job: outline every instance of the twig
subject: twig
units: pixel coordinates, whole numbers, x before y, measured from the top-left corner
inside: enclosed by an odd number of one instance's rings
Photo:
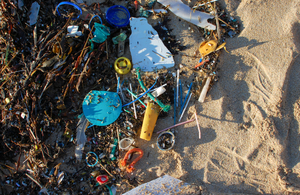
[[[235,28],[234,28],[221,19],[219,17],[218,20],[219,20],[225,24],[231,29],[235,31]]]
[[[111,177],[115,178],[103,165],[99,162],[98,162],[100,165]]]
[[[41,184],[28,174],[26,173],[25,175],[28,177],[34,182],[42,189],[43,188]]]
[[[216,21],[217,30],[218,40],[219,42],[221,39],[220,28],[218,15],[216,7],[216,2],[214,2],[214,9]]]

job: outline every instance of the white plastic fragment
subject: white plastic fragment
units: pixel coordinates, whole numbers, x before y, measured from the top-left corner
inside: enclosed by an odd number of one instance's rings
[[[164,175],[164,176],[143,184],[123,194],[123,195],[127,195],[146,194],[158,195],[167,194],[181,194],[180,191],[190,184],[185,183],[180,180],[175,178],[168,175]]]
[[[168,9],[174,13],[176,15],[181,18],[198,26],[202,28],[205,28],[209,30],[215,30],[216,28],[216,26],[212,24],[208,23],[207,19],[213,18],[215,17],[211,15],[204,12],[202,12],[195,10],[195,11],[191,9],[188,5],[184,4],[181,0],[159,0],[157,1],[167,7],[168,5]]]
[[[69,37],[82,36],[82,32],[77,30],[80,28],[78,27],[80,26],[70,25],[72,26],[68,26],[67,29],[68,32],[67,37]]]
[[[165,46],[162,41],[159,37],[157,31],[153,29],[153,27],[148,23],[146,18],[134,18],[132,17],[130,21],[130,25],[132,33],[129,38],[130,44],[130,52],[131,52],[133,68],[140,67],[142,71],[154,71],[155,69],[168,68],[173,67],[175,63],[172,55],[168,55],[168,53],[171,53]]]
[[[84,115],[83,115],[77,125],[77,129],[76,139],[77,145],[75,149],[75,156],[77,160],[77,161],[81,161],[83,149],[85,144],[87,140],[85,133],[85,131],[88,125],[88,121]]]
[[[159,96],[165,92],[167,90],[162,86],[161,86],[157,88],[151,93],[155,98]]]
[[[167,13],[167,11],[163,9],[154,9],[154,12],[159,13],[163,13],[163,14]],[[148,10],[146,11],[153,12],[153,10],[152,10]]]
[[[202,103],[204,102],[206,96],[209,86],[211,80],[211,76],[209,76],[206,81],[204,86],[199,97],[198,101]]]
[[[40,8],[40,6],[37,2],[33,2],[35,3],[32,3],[30,11],[29,20],[29,25],[33,25],[36,24]]]

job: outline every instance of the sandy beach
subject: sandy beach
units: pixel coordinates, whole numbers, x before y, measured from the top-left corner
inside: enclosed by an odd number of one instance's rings
[[[300,62],[299,53],[300,42],[299,33],[300,5],[299,1],[284,1],[220,0],[219,2],[226,10],[240,22],[241,32],[238,36],[226,39],[228,53],[224,51],[221,52],[218,65],[220,79],[210,90],[204,103],[199,103],[194,95],[182,120],[188,120],[196,110],[201,128],[202,138],[198,139],[198,131],[195,122],[176,128],[176,143],[173,150],[165,152],[158,149],[155,142],[157,135],[155,134],[150,142],[138,140],[137,146],[143,149],[147,157],[142,159],[136,166],[137,171],[133,174],[142,181],[146,182],[166,174],[195,185],[200,186],[203,194],[229,194],[233,193],[244,194],[284,194],[300,192],[299,121],[300,94],[299,67]],[[192,55],[197,49],[202,39],[200,34],[190,32],[188,23],[179,21],[175,15],[170,23],[175,29],[171,32],[189,48],[182,53]],[[158,131],[173,124],[174,119],[170,118],[158,119],[154,132]],[[176,64],[195,65],[198,60],[182,56],[175,56]],[[183,78],[184,94],[187,94],[187,87],[195,75],[187,69],[182,69],[188,72]],[[193,6],[193,0],[189,3]]]
[[[134,6],[140,7],[147,4],[148,0],[131,1],[109,0],[73,0],[74,3],[51,0],[46,2],[6,1],[1,3],[1,50],[2,54],[1,79],[1,129],[2,141],[0,175],[0,194],[34,194],[42,191],[46,194],[112,194],[112,188],[118,194],[123,194],[138,186],[164,176],[173,181],[187,183],[191,185],[179,193],[167,192],[171,194],[300,194],[300,49],[300,0],[218,0],[219,14],[239,25],[239,30],[231,27],[237,34],[230,37],[225,22],[220,23],[223,37],[213,43],[226,43],[226,47],[203,57],[209,64],[196,69],[200,59],[199,46],[207,37],[217,39],[218,31],[205,30],[180,18],[159,2],[171,2],[167,0],[157,0],[154,9],[165,9],[166,15],[154,15],[141,19],[132,13],[138,13]],[[146,111],[144,103],[136,102],[137,107],[130,106],[134,98],[128,93],[130,87],[135,94],[144,94],[141,100],[149,104],[154,99],[162,108],[160,112],[150,141],[140,139],[140,131]],[[183,97],[187,95],[189,87],[193,81],[192,95],[181,121],[179,113],[181,105],[176,108],[173,103],[176,73],[179,68]],[[195,119],[195,114],[198,120],[171,129],[175,136],[175,146],[167,151],[160,150],[157,145],[158,132],[177,123]],[[142,156],[131,171],[123,159],[126,152],[120,149],[120,140],[126,138],[134,139],[134,145]],[[159,36],[150,31],[152,27],[160,28],[167,34],[177,50],[162,55],[157,51],[164,51]],[[150,65],[168,62],[171,68],[146,72],[137,70],[138,59],[144,66],[146,55],[150,61]],[[161,97],[149,99],[148,88],[164,84],[168,90]],[[207,77],[213,78],[204,102],[199,102],[200,88],[199,80],[208,81]],[[122,5],[128,8],[117,8],[109,17],[127,22],[119,26],[108,21],[107,10],[115,5]],[[191,8],[199,1],[193,0],[181,0]],[[138,40],[129,36],[134,32],[143,37]],[[168,28],[159,23],[166,19]],[[129,59],[122,59],[122,65],[117,63],[121,56]],[[201,78],[202,72],[208,71],[206,77]],[[132,194],[147,194],[147,190]],[[138,43],[142,38],[148,45]],[[132,24],[134,19],[136,28],[130,29]],[[152,39],[156,39],[156,44],[151,45]],[[145,129],[145,137],[151,136]],[[174,122],[174,111],[178,116]],[[162,190],[156,194],[167,194]],[[208,22],[215,23],[214,18]],[[148,34],[144,29],[149,27]],[[58,14],[59,10],[65,14]]]

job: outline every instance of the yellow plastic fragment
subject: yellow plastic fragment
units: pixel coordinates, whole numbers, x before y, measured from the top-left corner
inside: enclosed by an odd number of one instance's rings
[[[159,114],[160,108],[157,104],[152,103],[148,103],[147,108],[145,113],[142,127],[141,131],[140,138],[145,140],[150,141],[152,136],[153,131],[156,124],[157,119]]]
[[[228,52],[225,47],[226,43],[221,44],[218,48],[217,45],[217,41],[215,40],[211,40],[209,41],[205,41],[200,44],[199,51],[202,57],[202,58],[211,53],[215,51],[217,51],[223,48]]]

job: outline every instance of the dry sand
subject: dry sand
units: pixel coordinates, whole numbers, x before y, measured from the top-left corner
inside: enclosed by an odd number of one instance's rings
[[[173,150],[166,152],[160,151],[157,147],[155,141],[158,135],[154,134],[150,142],[138,140],[136,145],[144,150],[145,155],[136,165],[137,169],[134,174],[139,180],[146,182],[166,174],[190,183],[196,184],[202,188],[204,194],[232,193],[251,194],[282,194],[290,192],[300,193],[300,158],[299,154],[300,91],[300,59],[298,55],[300,47],[300,5],[299,0],[218,0],[225,9],[241,22],[241,33],[237,37],[226,40],[229,53],[222,51],[218,66],[220,79],[209,92],[205,102],[200,104],[197,100],[199,98],[194,96],[182,121],[186,120],[197,110],[202,133],[202,139],[198,140],[198,132],[195,122],[176,128],[176,143]],[[193,34],[187,27],[196,28],[180,20],[173,15],[172,24],[174,28],[173,32],[188,48],[184,53],[192,55],[199,45],[202,39],[195,29]],[[155,132],[173,124],[172,113],[169,117],[158,120]],[[180,56],[175,56],[176,64],[195,65],[198,60]],[[187,69],[188,73],[184,80],[184,92],[186,95],[188,85],[195,75]],[[193,5],[194,1],[189,4]]]

